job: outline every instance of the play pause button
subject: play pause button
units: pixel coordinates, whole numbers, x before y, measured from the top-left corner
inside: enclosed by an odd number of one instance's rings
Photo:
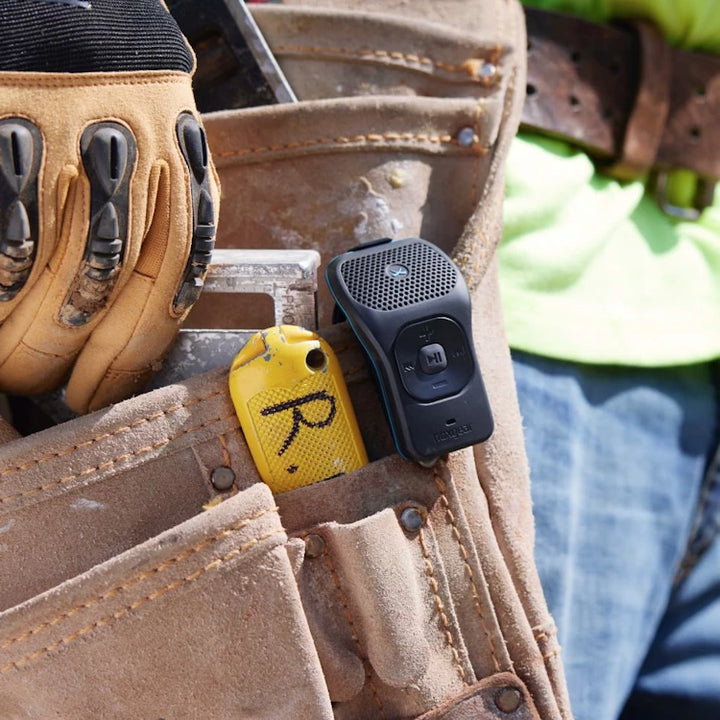
[[[437,343],[433,343],[420,348],[418,356],[420,369],[427,374],[433,374],[443,371],[447,366],[447,359],[443,346]]]

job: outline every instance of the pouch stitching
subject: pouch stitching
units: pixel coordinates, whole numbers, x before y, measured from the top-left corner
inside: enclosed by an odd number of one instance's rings
[[[25,656],[0,668],[0,675],[14,667],[21,667],[36,658],[54,650],[63,645],[67,645],[98,628],[106,626],[128,614],[128,613],[149,602],[156,600],[171,591],[193,582],[210,570],[214,569],[261,542],[276,535],[284,534],[284,530],[279,529],[257,537],[230,552],[221,558],[217,558],[207,565],[184,578],[159,589],[128,606],[89,625],[39,650]]]
[[[447,63],[424,56],[396,51],[368,48],[364,48],[357,50],[335,47],[283,45],[278,45],[273,48],[276,54],[300,54],[304,53],[344,55],[369,60],[376,58],[380,60],[388,60],[411,70],[423,71],[426,69],[413,67],[412,64],[428,66],[430,71],[441,70],[449,73],[466,76],[466,80],[479,85],[489,86],[495,83],[493,78],[477,77],[477,67],[479,63],[484,62],[486,58],[469,58],[458,65]],[[497,46],[495,46],[490,57],[496,57],[498,52]]]
[[[558,635],[558,630],[554,623],[550,623],[543,626],[537,626],[532,628],[534,638],[542,653],[541,641],[545,641],[544,645],[550,644],[550,641]],[[543,660],[547,661],[556,656],[561,655],[562,649],[555,639],[554,645],[556,645],[555,649],[542,655]]]
[[[561,653],[561,648],[557,648],[557,649],[547,654],[541,656],[546,661],[560,655]]]
[[[221,153],[214,153],[214,157],[219,158],[243,157],[251,155],[260,155],[280,151],[302,149],[315,146],[328,145],[348,145],[353,143],[412,142],[421,143],[425,142],[440,145],[451,145],[461,150],[483,155],[489,151],[489,147],[479,145],[479,140],[474,142],[469,148],[460,145],[454,137],[448,134],[440,135],[432,135],[425,133],[407,133],[388,132],[384,133],[361,134],[353,136],[342,136],[334,138],[325,138],[306,140],[271,146],[257,147]]]
[[[471,587],[474,604],[487,640],[494,666],[497,672],[501,671],[499,662],[497,658],[494,643],[490,634],[482,608],[473,570],[469,562],[469,555],[464,545],[458,528],[456,519],[445,492],[445,485],[436,468],[432,475],[438,488],[440,498],[445,510],[445,513],[452,528],[452,533],[459,547],[462,559]]]
[[[221,446],[221,449],[224,463],[226,467],[231,467],[231,460],[228,448],[226,433],[221,433],[218,438]]]
[[[450,622],[445,610],[444,604],[440,596],[438,583],[435,577],[434,569],[429,554],[425,540],[425,533],[421,530],[419,534],[419,540],[425,565],[425,571],[428,578],[436,609],[440,618],[446,642],[452,653],[455,666],[464,685],[468,685],[466,674],[461,662],[453,637]]]
[[[144,580],[173,566],[189,558],[267,514],[277,511],[277,507],[267,508],[237,523],[214,536],[149,570],[133,579],[54,618],[0,645],[0,650],[4,650],[13,645],[41,632],[45,628],[60,624],[83,610],[115,597],[122,591],[130,589]],[[96,628],[104,626],[146,603],[157,599],[168,592],[195,580],[207,572],[232,559],[265,539],[284,533],[284,529],[280,528],[256,537],[181,579],[172,582],[112,614],[98,620],[42,649],[29,654],[0,668],[0,673],[4,673],[11,668],[20,666],[43,653],[54,650],[62,644],[66,645]]]
[[[363,650],[355,625],[354,619],[341,583],[333,560],[326,546],[323,556],[337,590],[340,601],[344,609],[344,614],[350,630],[351,636],[356,646],[358,655],[362,662],[365,673],[367,683],[370,688],[373,698],[378,708],[380,715],[380,720],[385,720],[386,716],[384,710],[383,704],[372,677],[372,669],[366,654]]]
[[[0,478],[4,478],[20,471],[25,470],[57,458],[61,458],[106,439],[134,429],[139,426],[191,406],[198,404],[225,392],[217,390],[205,395],[188,401],[184,403],[171,406],[164,410],[136,420],[125,426],[70,447],[66,450],[53,453],[32,461],[0,471]]]
[[[33,489],[0,498],[0,505],[13,500],[25,497],[29,497],[54,487],[58,487],[71,481],[98,471],[106,470],[117,464],[160,448],[181,437],[190,434],[219,422],[233,418],[234,414],[220,416],[157,441],[150,445],[119,456],[93,467],[87,468],[79,472],[37,487]]]
[[[538,641],[542,639],[549,639],[559,633],[557,627],[547,628],[540,627],[538,628],[533,628],[534,637]]]

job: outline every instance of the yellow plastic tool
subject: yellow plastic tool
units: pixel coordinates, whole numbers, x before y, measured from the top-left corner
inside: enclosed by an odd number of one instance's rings
[[[252,337],[234,359],[229,376],[230,393],[247,442],[261,476],[274,492],[280,493],[351,471],[368,463],[367,456],[339,363],[330,346],[314,332],[296,326],[282,325],[263,330]]]

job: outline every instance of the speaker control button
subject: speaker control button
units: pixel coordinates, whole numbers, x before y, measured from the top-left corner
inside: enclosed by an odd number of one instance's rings
[[[419,366],[421,371],[427,374],[436,374],[447,368],[447,358],[443,346],[437,343],[433,343],[420,348],[418,355]]]
[[[458,323],[448,317],[438,317],[411,324],[403,328],[398,335],[394,348],[395,359],[401,380],[408,393],[418,400],[426,402],[437,400],[458,393],[472,377],[474,366],[472,355],[465,332]]]

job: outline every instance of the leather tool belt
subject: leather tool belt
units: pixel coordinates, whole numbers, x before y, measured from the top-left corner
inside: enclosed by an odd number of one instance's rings
[[[501,233],[504,160],[518,123],[525,84],[525,33],[520,5],[502,0],[301,0],[254,6],[253,15],[301,101],[208,114],[203,119],[224,192],[217,247],[228,249],[299,249],[318,251],[323,263],[363,241],[400,233],[432,239],[456,261],[473,295],[473,338],[495,418],[495,432],[488,442],[453,453],[430,470],[398,458],[364,359],[347,326],[332,325],[333,301],[326,287],[318,287],[319,329],[340,361],[371,462],[358,470],[276,496],[260,480],[229,396],[226,369],[194,377],[0,446],[0,718],[56,718],[75,720],[129,718],[295,720],[571,720],[558,642],[533,562],[533,531],[528,474],[508,349],[502,326],[494,251]]]
[[[720,59],[703,53],[685,51],[670,47],[653,26],[641,21],[625,26],[595,23],[569,15],[525,8],[528,37],[528,74],[527,95],[521,118],[524,128],[570,141],[606,165],[606,172],[621,179],[637,179],[652,170],[657,171],[656,189],[661,206],[673,215],[682,210],[669,204],[665,195],[665,175],[669,170],[681,168],[692,171],[700,177],[694,207],[678,214],[692,217],[711,202],[715,184],[720,174]]]

